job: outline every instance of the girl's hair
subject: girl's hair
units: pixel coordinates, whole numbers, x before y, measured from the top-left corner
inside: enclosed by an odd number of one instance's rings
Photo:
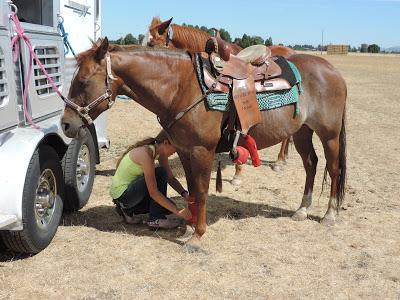
[[[169,140],[165,131],[163,130],[155,137],[157,138],[148,137],[142,140],[138,141],[134,144],[129,146],[123,153],[118,160],[116,166],[117,169],[119,165],[125,155],[133,149],[136,148],[148,145],[153,145],[161,143],[165,140],[167,140],[169,143]]]

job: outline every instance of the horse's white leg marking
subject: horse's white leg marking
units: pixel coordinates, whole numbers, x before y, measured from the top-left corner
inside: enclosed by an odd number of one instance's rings
[[[321,224],[328,226],[331,226],[335,225],[336,215],[336,199],[332,197],[331,197],[328,204],[328,209],[325,215],[321,221]]]
[[[293,216],[292,217],[293,220],[298,221],[302,221],[306,219],[308,215],[308,210],[312,204],[312,193],[311,191],[304,195],[303,196],[302,201],[300,206]]]

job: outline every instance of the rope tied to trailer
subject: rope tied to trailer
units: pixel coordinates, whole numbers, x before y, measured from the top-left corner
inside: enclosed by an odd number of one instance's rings
[[[36,128],[40,128],[33,120],[27,109],[27,99],[28,87],[32,73],[33,61],[35,61],[42,73],[46,76],[48,81],[54,90],[67,106],[73,110],[89,125],[93,123],[93,121],[89,114],[92,109],[107,99],[109,109],[114,103],[112,88],[112,82],[118,79],[113,76],[111,68],[111,57],[108,51],[105,57],[106,69],[105,88],[105,92],[85,106],[80,106],[62,95],[53,79],[46,70],[39,58],[35,52],[29,39],[26,35],[22,26],[17,16],[17,10],[10,12],[9,18],[13,21],[15,29],[15,34],[11,40],[11,44],[13,51],[13,59],[14,63],[18,60],[20,53],[20,48],[19,41],[21,40],[25,43],[30,55],[27,74],[24,84],[23,97],[23,109],[24,115],[32,127]]]
[[[64,55],[67,55],[71,50],[71,52],[76,59],[76,55],[68,39],[68,34],[65,30],[63,23],[64,23],[64,18],[60,15],[58,15],[58,19],[59,18],[57,27],[60,34],[63,39],[64,45],[65,46]]]
[[[25,81],[24,85],[23,96],[23,109],[24,115],[32,127],[39,129],[40,127],[33,121],[31,116],[28,111],[27,106],[27,101],[28,87],[31,77],[33,64],[33,60],[35,60],[40,69],[47,78],[49,82],[52,86],[57,94],[61,97],[64,102],[66,101],[64,96],[62,95],[54,81],[48,73],[35,52],[31,43],[29,39],[25,33],[24,29],[21,24],[16,13],[17,12],[12,11],[9,16],[14,24],[15,34],[11,40],[11,44],[13,51],[13,60],[14,64],[18,59],[20,54],[20,47],[19,42],[20,40],[25,43],[30,54],[30,57],[28,66],[28,70]]]

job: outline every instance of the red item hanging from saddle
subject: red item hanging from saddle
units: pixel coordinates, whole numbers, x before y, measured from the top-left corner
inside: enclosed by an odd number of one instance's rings
[[[233,163],[240,165],[245,164],[247,161],[250,155],[249,151],[245,148],[237,145],[236,150],[237,155],[235,159],[233,159]]]
[[[260,166],[261,164],[258,153],[256,142],[253,137],[249,136],[251,135],[246,135],[244,138],[244,147],[249,151],[252,161],[253,166],[256,167]]]
[[[191,211],[192,217],[192,219],[188,221],[196,225],[198,220],[198,206],[194,196],[189,196],[188,205],[189,210]]]

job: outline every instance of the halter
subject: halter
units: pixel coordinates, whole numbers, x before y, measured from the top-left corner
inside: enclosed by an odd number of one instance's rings
[[[174,32],[173,31],[171,24],[168,27],[168,29],[165,43],[165,47],[168,48],[169,46],[169,42],[172,41]]]
[[[92,118],[89,116],[89,112],[105,100],[108,100],[108,108],[111,108],[115,101],[112,100],[112,91],[111,84],[112,86],[112,81],[118,79],[112,75],[111,68],[111,57],[107,51],[105,58],[106,58],[106,68],[107,72],[106,81],[106,88],[105,93],[100,96],[86,106],[80,106],[68,99],[62,96],[62,100],[66,103],[66,105],[75,111],[82,119],[86,121],[87,125],[91,125],[93,122]]]

